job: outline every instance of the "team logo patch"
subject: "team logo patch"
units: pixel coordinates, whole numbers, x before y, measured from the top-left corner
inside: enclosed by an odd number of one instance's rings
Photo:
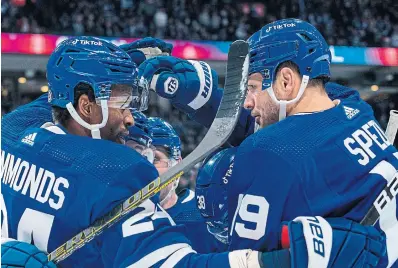
[[[166,81],[164,83],[165,92],[168,94],[172,95],[173,94],[177,91],[179,84],[178,80],[176,78],[172,77],[168,77]]]

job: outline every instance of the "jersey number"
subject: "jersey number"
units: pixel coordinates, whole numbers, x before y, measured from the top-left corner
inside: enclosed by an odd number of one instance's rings
[[[202,195],[198,195],[197,198],[197,203],[198,209],[204,209],[206,208],[205,203],[205,197]]]
[[[47,252],[48,248],[48,243],[54,219],[53,215],[48,214],[35,210],[28,208],[26,208],[21,217],[18,224],[17,235],[17,240],[22,241],[29,243],[35,242],[33,243],[41,250]],[[8,229],[8,222],[7,211],[2,193],[0,196],[1,200],[2,227],[2,237],[9,238]]]
[[[125,221],[122,225],[122,229],[123,237],[127,237],[133,235],[146,232],[153,231],[154,227],[153,221],[160,218],[168,218],[171,225],[175,225],[174,221],[171,218],[167,212],[163,210],[161,211],[155,211],[156,205],[149,199],[137,207],[139,208],[143,208],[144,210],[134,215]],[[144,222],[136,223],[148,217],[151,219]]]
[[[237,212],[236,210],[234,218],[232,225],[233,226],[236,219],[236,214],[238,214],[240,218],[243,222],[236,222],[235,227],[235,231],[240,237],[254,240],[258,240],[264,236],[265,234],[267,220],[269,209],[269,204],[265,198],[261,196],[257,196],[248,194],[246,195],[240,194],[239,197]],[[254,223],[249,226],[249,223]]]
[[[142,208],[144,208],[144,210],[134,215],[125,221],[122,226],[123,237],[126,237],[140,233],[146,232],[154,230],[154,226],[152,221],[145,222],[136,224],[136,222],[137,222],[145,218],[153,215],[155,211],[155,205],[151,200],[147,200],[137,207]]]

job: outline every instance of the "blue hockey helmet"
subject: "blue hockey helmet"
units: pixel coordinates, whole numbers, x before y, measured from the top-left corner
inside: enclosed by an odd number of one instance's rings
[[[181,143],[180,139],[178,135],[172,126],[164,120],[160,118],[154,117],[149,117],[146,124],[146,131],[149,135],[152,140],[152,144],[155,148],[155,155],[153,163],[158,170],[160,174],[170,168],[174,166],[180,162],[181,158]],[[175,191],[179,183],[179,179],[174,182],[160,191],[160,199],[159,203],[162,207],[166,203]],[[159,147],[164,148],[169,158],[165,159],[157,154]]]
[[[205,163],[200,169],[197,176],[195,193],[197,201],[197,206],[202,216],[206,220],[208,231],[218,240],[226,244],[228,243],[228,214],[227,185],[232,172],[234,158],[237,149],[237,147],[224,149],[208,157],[204,162]]]
[[[178,161],[181,157],[181,141],[178,135],[172,126],[164,120],[160,118],[154,117],[150,117],[147,121],[146,127],[148,133],[152,140],[152,144],[156,147],[160,146],[166,149],[170,159]]]
[[[129,135],[125,138],[126,142],[126,145],[134,149],[143,156],[150,162],[153,163],[155,155],[155,149],[152,145],[152,140],[147,131],[146,125],[147,123],[147,117],[143,113],[138,111],[134,111],[133,114],[134,121],[134,125],[129,128]]]
[[[282,19],[266,25],[248,39],[250,59],[249,70],[249,74],[257,73],[261,73],[263,77],[262,89],[267,90],[274,101],[280,105],[280,120],[286,116],[286,104],[293,103],[300,99],[308,83],[308,80],[321,77],[330,78],[330,73],[331,53],[328,45],[322,35],[314,26],[307,22],[297,19]],[[288,101],[281,101],[277,99],[272,89],[272,85],[276,75],[276,71],[279,65],[287,61],[291,61],[297,65],[300,73],[303,77],[301,86],[298,94],[295,99]]]
[[[134,122],[134,126],[129,127],[129,134],[126,138],[126,141],[131,140],[132,140],[144,146],[148,147],[152,144],[152,140],[146,130],[147,118],[142,112],[138,111],[134,111],[133,114]]]
[[[94,138],[99,138],[99,129],[106,125],[108,117],[108,102],[113,103],[119,108],[134,108],[142,110],[147,107],[148,91],[144,80],[138,81],[137,67],[131,60],[127,53],[118,47],[108,41],[92,37],[81,36],[68,39],[60,43],[51,55],[47,64],[47,78],[49,86],[49,101],[53,106],[57,106],[63,108],[67,108],[73,118],[81,125],[91,130]],[[78,116],[73,106],[75,98],[75,87],[81,83],[90,85],[93,90],[97,103],[102,106],[103,120],[100,124],[95,125],[91,125],[87,123]],[[119,100],[111,101],[111,95],[112,85],[117,85],[119,84],[132,86],[132,93],[123,100]]]

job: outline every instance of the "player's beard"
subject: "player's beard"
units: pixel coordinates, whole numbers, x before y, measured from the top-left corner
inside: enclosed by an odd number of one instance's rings
[[[111,108],[109,108],[109,111],[108,120],[106,124],[103,128],[100,129],[102,139],[108,140],[119,144],[125,144],[125,137],[129,134],[126,126],[123,125],[124,119],[123,115],[119,110]]]
[[[128,132],[122,131],[115,127],[109,127],[105,126],[102,130],[101,128],[101,135],[102,139],[108,140],[119,144],[125,144],[125,138],[128,134]]]
[[[263,105],[262,106],[257,108],[259,112],[255,113],[261,115],[256,118],[256,122],[259,126],[260,129],[272,124],[278,122],[279,114],[279,107],[271,98],[268,93],[263,91],[262,94],[264,95],[259,99],[256,101],[261,101]]]
[[[268,112],[267,113],[266,119],[263,126],[261,127],[265,127],[267,126],[275,123],[279,121],[279,109],[278,105],[273,102],[271,102],[267,107]]]
[[[125,140],[126,136],[127,138],[128,132],[126,132],[118,130],[116,133],[116,136],[115,134],[111,132],[111,135],[116,138],[114,138],[114,142],[124,145],[125,145],[126,141]]]

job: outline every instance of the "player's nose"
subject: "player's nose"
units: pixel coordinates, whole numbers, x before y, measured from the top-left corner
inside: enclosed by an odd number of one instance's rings
[[[253,110],[252,109],[254,108],[255,104],[255,100],[250,92],[249,91],[246,97],[243,105],[245,109]]]
[[[134,125],[134,119],[130,110],[126,109],[124,112],[124,118],[123,122],[126,127],[126,128],[130,127]]]

